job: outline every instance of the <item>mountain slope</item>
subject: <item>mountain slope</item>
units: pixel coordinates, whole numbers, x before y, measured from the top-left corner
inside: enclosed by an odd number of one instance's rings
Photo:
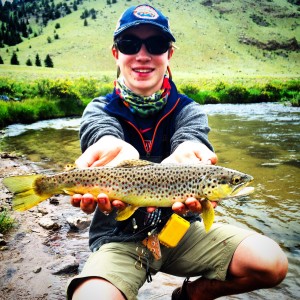
[[[148,2],[160,9],[169,17],[172,30],[177,39],[176,45],[179,49],[175,51],[171,64],[172,71],[189,80],[195,76],[217,75],[234,76],[300,76],[300,54],[299,50],[300,38],[299,18],[300,14],[299,6],[292,4],[285,0],[263,0],[259,1],[251,0],[202,0],[198,1],[188,0],[153,0]],[[20,64],[24,65],[29,57],[34,64],[36,53],[43,60],[49,53],[53,61],[55,69],[73,72],[112,72],[116,69],[114,61],[110,53],[110,48],[112,44],[112,35],[118,18],[127,7],[144,1],[134,1],[118,0],[116,4],[108,5],[106,0],[100,1],[84,1],[77,11],[60,19],[48,22],[41,35],[24,40],[21,44],[0,49],[5,65],[1,65],[0,70],[5,70],[9,64],[12,53],[18,49],[17,53]],[[88,26],[84,26],[84,21],[80,17],[84,10],[93,8],[98,12],[95,20],[88,18]],[[60,29],[55,29],[56,23],[60,23]],[[59,34],[59,39],[54,39],[54,34]],[[47,37],[51,38],[52,42],[48,44]],[[287,49],[279,49],[288,44]],[[271,51],[266,46],[271,45]]]

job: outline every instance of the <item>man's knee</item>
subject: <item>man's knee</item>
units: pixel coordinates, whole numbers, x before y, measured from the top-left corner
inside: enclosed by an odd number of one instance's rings
[[[109,282],[103,279],[99,278],[91,278],[82,282],[76,289],[73,294],[72,300],[84,300],[88,299],[91,300],[95,299],[99,300],[101,299],[105,300],[106,299],[125,300],[125,299],[122,293],[113,285]]]
[[[269,238],[262,235],[255,234],[248,237],[239,245],[234,255],[230,268],[230,272],[232,276],[243,277],[251,276],[262,287],[273,287],[280,283],[286,276],[288,268],[288,262],[286,256],[277,243]]]
[[[267,277],[269,285],[269,287],[272,287],[277,285],[283,281],[286,276],[288,269],[288,261],[286,256],[281,249],[277,245],[278,249],[274,249],[274,253],[270,253],[270,257],[271,263],[267,264],[266,268],[267,272]]]

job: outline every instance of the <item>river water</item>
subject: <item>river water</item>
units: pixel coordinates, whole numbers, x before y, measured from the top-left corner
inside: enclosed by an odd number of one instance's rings
[[[233,224],[245,228],[249,228],[266,235],[277,241],[288,256],[289,262],[289,271],[286,279],[275,289],[257,291],[244,295],[230,297],[230,299],[300,299],[300,203],[299,199],[300,191],[300,157],[299,153],[300,143],[300,109],[286,106],[279,104],[263,103],[265,104],[232,105],[228,104],[216,105],[204,105],[203,108],[208,115],[211,131],[209,136],[219,158],[219,165],[235,169],[251,174],[254,178],[255,193],[248,197],[241,200],[226,200],[216,208],[216,221]],[[74,161],[80,154],[78,135],[78,131],[80,120],[76,119],[61,119],[39,122],[29,125],[16,124],[6,128],[0,140],[0,150],[21,153],[47,170],[55,171],[59,170],[66,164]]]

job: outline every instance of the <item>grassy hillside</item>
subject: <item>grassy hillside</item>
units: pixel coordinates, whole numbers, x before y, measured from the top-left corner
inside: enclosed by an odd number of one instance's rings
[[[159,8],[169,17],[172,30],[177,39],[177,49],[170,65],[175,76],[183,80],[191,81],[196,78],[227,77],[239,78],[288,77],[300,77],[300,52],[280,49],[274,50],[263,50],[257,47],[258,42],[266,45],[272,40],[282,43],[294,38],[300,45],[299,6],[293,5],[285,0],[215,0],[211,1],[203,0],[153,0],[147,2]],[[113,32],[118,18],[125,9],[134,4],[146,2],[119,0],[116,4],[108,5],[106,0],[98,1],[85,1],[76,12],[54,21],[50,21],[38,37],[28,39],[17,45],[0,49],[0,54],[4,61],[4,65],[0,65],[0,75],[21,76],[47,76],[53,77],[80,76],[96,76],[105,74],[109,76],[114,76],[115,70],[115,63],[110,53]],[[29,58],[34,62],[37,52],[42,61],[49,53],[54,63],[54,69],[30,67],[25,67],[25,62]],[[83,26],[83,21],[80,17],[84,9],[93,9],[98,10],[97,19],[88,18],[88,26]],[[20,66],[10,66],[10,59],[13,52],[17,50]],[[60,23],[60,28],[55,31],[61,38],[54,40],[55,23]],[[239,41],[255,41],[254,45],[248,45]],[[53,40],[50,44],[47,40],[48,36]],[[269,26],[263,26],[266,22]]]

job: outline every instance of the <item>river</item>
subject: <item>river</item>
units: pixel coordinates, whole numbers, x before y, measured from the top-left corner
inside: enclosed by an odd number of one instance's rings
[[[277,241],[288,256],[289,262],[289,271],[286,279],[275,289],[257,291],[244,295],[234,296],[229,299],[300,299],[300,203],[299,199],[300,191],[300,181],[299,176],[300,158],[299,154],[300,142],[300,109],[273,103],[266,103],[262,104],[232,105],[204,105],[203,108],[208,115],[211,129],[209,137],[219,158],[219,165],[235,169],[251,174],[254,178],[255,193],[243,200],[226,200],[216,208],[216,221],[233,224],[245,228],[249,228],[266,235]],[[0,140],[0,151],[14,151],[25,155],[31,160],[45,168],[46,172],[59,170],[66,164],[74,161],[80,153],[78,137],[78,128],[81,121],[77,118],[43,121],[28,125],[17,124],[7,127],[4,131]]]

